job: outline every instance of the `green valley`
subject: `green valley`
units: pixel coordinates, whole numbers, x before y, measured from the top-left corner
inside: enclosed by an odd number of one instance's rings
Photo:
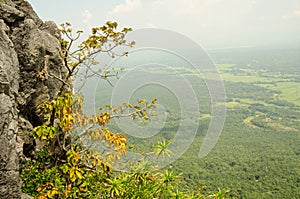
[[[226,120],[222,133],[214,149],[205,158],[199,158],[198,153],[206,134],[211,117],[210,113],[211,109],[210,98],[205,82],[201,75],[191,68],[177,65],[171,68],[188,80],[196,93],[199,104],[201,115],[199,119],[200,124],[196,136],[187,151],[177,160],[168,166],[183,174],[185,184],[181,189],[198,189],[204,193],[210,193],[219,187],[229,189],[231,198],[300,198],[300,188],[300,122],[300,58],[296,56],[299,50],[290,51],[280,50],[240,50],[234,51],[210,51],[211,56],[214,60],[224,82],[227,98],[226,105],[227,109]],[[176,95],[166,88],[158,85],[142,86],[131,95],[131,101],[138,99],[156,97],[164,108],[167,119],[159,133],[144,139],[138,137],[127,135],[130,143],[135,145],[135,151],[148,151],[154,143],[161,139],[173,140],[181,124],[180,107]],[[104,84],[104,86],[100,86],[95,99],[98,104],[110,103],[111,92],[113,88]],[[152,70],[150,66],[144,71],[164,76],[168,71],[164,70]],[[123,132],[114,122],[110,128]],[[168,76],[169,83],[176,84],[176,75],[173,79]],[[184,124],[193,125],[198,122],[192,119]],[[197,114],[190,110],[191,115]]]

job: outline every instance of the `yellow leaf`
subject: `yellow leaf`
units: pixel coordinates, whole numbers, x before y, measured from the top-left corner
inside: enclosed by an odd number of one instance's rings
[[[143,99],[139,101],[140,104],[144,104],[146,101],[147,100]]]
[[[73,167],[71,168],[70,168],[69,172],[70,170],[70,178],[73,178],[75,173],[75,168]]]
[[[86,189],[81,187],[80,190],[82,192],[86,192]]]
[[[47,138],[47,136],[46,135],[42,135],[41,138],[41,140],[46,140]]]
[[[111,105],[107,104],[106,106],[108,109],[112,109],[113,107]]]
[[[147,112],[144,110],[143,109],[140,113],[144,116],[147,115]]]
[[[51,196],[53,196],[59,194],[59,192],[55,189],[54,188],[51,192]]]
[[[39,192],[43,189],[42,187],[38,187],[36,191]]]
[[[76,181],[76,177],[72,177],[74,178],[70,178],[71,182],[75,182]]]
[[[157,115],[156,111],[152,111],[151,115],[152,113],[152,116],[157,116]]]
[[[48,197],[51,198],[52,198],[51,191],[48,191],[47,194]]]
[[[97,165],[97,161],[95,157],[93,160],[93,166],[96,166]]]
[[[97,165],[100,166],[101,166],[102,162],[99,160],[97,160]]]
[[[76,172],[76,174],[79,179],[83,179],[83,177],[81,173],[81,171],[80,173],[77,169]]]

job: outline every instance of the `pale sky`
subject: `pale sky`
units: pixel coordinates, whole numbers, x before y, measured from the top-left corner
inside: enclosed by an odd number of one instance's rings
[[[52,20],[59,24],[68,21],[73,24],[75,29],[81,29],[87,32],[93,26],[99,26],[103,24],[108,20],[117,21],[121,27],[131,27],[134,29],[149,27],[154,27],[172,30],[185,35],[198,43],[207,49],[224,48],[247,46],[300,46],[300,0],[151,0],[89,0],[85,1],[81,0],[29,0],[37,13],[45,21]]]

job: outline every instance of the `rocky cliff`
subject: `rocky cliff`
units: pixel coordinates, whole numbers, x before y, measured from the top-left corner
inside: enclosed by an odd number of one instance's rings
[[[21,198],[21,183],[19,180],[20,161],[24,158],[29,158],[34,152],[35,142],[30,136],[34,126],[41,124],[41,119],[36,112],[36,106],[45,100],[53,98],[56,94],[58,88],[61,87],[61,82],[46,75],[40,75],[42,70],[46,68],[48,72],[57,76],[61,76],[65,73],[63,69],[63,60],[60,54],[60,49],[59,36],[56,25],[52,22],[43,22],[33,10],[30,4],[25,0],[0,0],[0,198]]]

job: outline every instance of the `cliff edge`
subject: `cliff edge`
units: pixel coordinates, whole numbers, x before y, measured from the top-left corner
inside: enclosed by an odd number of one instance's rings
[[[49,72],[58,76],[65,74],[63,64],[63,60],[60,53],[61,49],[59,40],[60,36],[58,33],[56,25],[52,22],[44,22],[40,19],[26,0],[0,0],[0,198],[23,198],[21,191],[21,183],[19,180],[20,163],[23,159],[30,158],[35,149],[36,145],[34,140],[31,136],[32,129],[36,126],[41,124],[42,120],[36,112],[36,106],[45,100],[50,99],[56,96],[57,89],[61,87],[61,82],[46,76],[39,75],[42,70],[46,67]]]

